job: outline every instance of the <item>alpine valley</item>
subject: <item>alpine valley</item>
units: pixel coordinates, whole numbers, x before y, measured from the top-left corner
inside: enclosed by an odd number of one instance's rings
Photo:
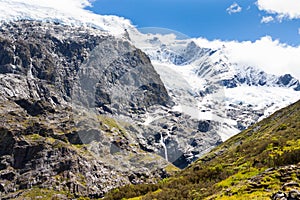
[[[233,62],[228,55],[227,46],[213,47],[203,46],[198,39],[180,38],[175,34],[158,34],[142,33],[131,24],[129,20],[115,16],[102,16],[86,11],[71,12],[35,1],[15,0],[0,0],[0,193],[0,199],[85,199],[102,198],[108,193],[107,198],[118,199],[125,197],[122,186],[133,184],[147,188],[139,194],[133,193],[127,197],[161,198],[154,195],[156,190],[162,190],[162,199],[169,186],[156,185],[163,180],[170,184],[181,178],[167,178],[177,173],[190,177],[193,170],[222,176],[220,188],[227,188],[226,193],[235,195],[233,187],[237,183],[230,179],[240,167],[244,170],[249,169],[246,175],[253,174],[252,184],[259,184],[257,180],[272,172],[277,173],[280,169],[271,169],[258,176],[267,167],[278,167],[285,163],[276,155],[293,156],[296,148],[299,163],[299,138],[298,115],[291,115],[288,113],[298,113],[299,103],[274,114],[274,112],[295,102],[300,99],[300,82],[290,74],[275,75],[266,73],[258,67]],[[216,181],[213,177],[208,185],[201,185],[204,196],[199,195],[197,189],[188,191],[196,194],[181,196],[189,199],[209,197],[221,199],[222,193],[212,194],[211,190],[205,190],[204,186],[216,190]],[[277,133],[291,134],[284,141],[279,135],[275,135],[270,143],[263,142],[265,135],[259,136],[258,131],[266,131],[265,124]],[[258,155],[257,151],[249,152],[249,139],[263,143],[262,156],[248,158],[245,153]],[[296,176],[295,181],[299,181],[299,166],[296,166],[290,176]],[[275,123],[269,121],[282,121],[285,116],[290,116],[292,122]],[[224,168],[227,158],[236,168]],[[282,149],[282,154],[277,151],[285,145],[294,147],[291,149]],[[273,181],[272,186],[268,194],[278,189]],[[233,160],[235,153],[243,160]],[[275,155],[268,160],[267,152]],[[210,171],[201,171],[206,165]],[[295,136],[294,144],[291,135]],[[276,138],[282,139],[275,143]],[[187,167],[186,171],[178,172]]]

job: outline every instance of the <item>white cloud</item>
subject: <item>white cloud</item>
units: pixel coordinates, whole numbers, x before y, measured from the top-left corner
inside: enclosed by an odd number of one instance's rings
[[[256,3],[259,9],[265,11],[269,13],[276,14],[278,15],[279,19],[287,18],[292,19],[299,19],[300,17],[300,1],[298,0],[257,0],[257,2]]]
[[[205,47],[214,48],[221,48],[224,44],[227,55],[232,61],[242,65],[251,66],[255,66],[262,69],[267,72],[272,74],[281,75],[289,73],[300,80],[300,61],[299,57],[300,53],[300,46],[294,47],[281,43],[277,40],[273,40],[270,36],[266,36],[254,42],[248,41],[241,42],[233,41],[223,41],[217,40],[213,41],[209,41],[205,39],[197,39],[197,43]]]
[[[226,10],[229,14],[241,12],[242,11],[242,7],[240,7],[237,3],[233,3],[231,6],[226,9]]]
[[[274,21],[274,18],[271,16],[264,16],[263,18],[262,16],[261,23],[268,23]]]

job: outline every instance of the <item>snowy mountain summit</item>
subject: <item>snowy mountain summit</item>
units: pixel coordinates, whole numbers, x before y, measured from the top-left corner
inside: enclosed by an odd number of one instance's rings
[[[104,16],[95,14],[83,8],[87,7],[92,5],[89,0],[53,0],[49,1],[45,0],[0,0],[0,21],[5,22],[20,20],[36,20],[46,22],[53,22],[68,25],[80,27],[84,26],[91,27],[108,32],[113,35],[118,36],[125,33],[124,32],[125,29],[134,29],[130,21],[121,17],[115,16]]]
[[[217,47],[202,46],[198,39],[190,39],[178,40],[174,34],[165,35],[157,34],[145,34],[141,35],[131,35],[135,44],[148,54],[170,93],[176,103],[174,109],[188,114],[195,118],[200,119],[212,120],[218,122],[218,134],[225,140],[254,123],[266,117],[275,111],[296,101],[300,98],[300,82],[290,74],[281,75],[275,75],[267,73],[260,69],[259,66],[252,66],[233,62],[228,52],[228,48],[224,45]]]

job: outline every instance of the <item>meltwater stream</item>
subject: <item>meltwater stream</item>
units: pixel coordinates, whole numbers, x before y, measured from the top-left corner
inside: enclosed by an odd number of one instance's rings
[[[168,161],[168,155],[167,148],[164,142],[164,139],[162,134],[161,132],[160,137],[161,135],[160,142],[164,149],[165,157],[166,161]]]

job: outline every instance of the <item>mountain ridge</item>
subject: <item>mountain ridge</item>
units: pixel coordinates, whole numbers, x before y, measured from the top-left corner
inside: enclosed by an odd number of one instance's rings
[[[299,100],[299,81],[288,74],[280,76],[269,74],[256,67],[241,65],[233,62],[228,58],[226,46],[214,49],[201,47],[192,39],[177,40],[175,36],[171,35],[147,34],[140,34],[132,33],[131,36],[133,43],[147,53],[153,63],[156,70],[160,75],[167,88],[170,95],[175,103],[174,110],[183,112],[195,119],[206,120],[210,120],[218,122],[217,133],[221,136],[223,141],[227,139],[248,127],[252,124],[268,116],[277,110]],[[176,80],[168,77],[176,77]],[[256,101],[258,97],[261,101]]]
[[[95,198],[101,198],[109,189],[129,183],[154,182],[161,177],[167,176],[175,167],[156,154],[147,152],[141,149],[139,139],[129,128],[134,129],[133,124],[129,124],[124,120],[113,117],[108,113],[128,110],[126,114],[143,112],[148,107],[155,106],[162,106],[168,102],[169,97],[162,83],[146,55],[127,42],[93,29],[72,27],[58,24],[23,20],[1,26],[0,39],[0,44],[3,49],[0,53],[1,57],[0,73],[0,112],[1,116],[0,125],[1,142],[0,147],[0,183],[1,199],[8,199],[17,198],[30,192],[35,187],[40,189],[47,188],[51,195],[63,194],[65,198],[74,198],[80,196]],[[113,102],[115,108],[107,106],[113,105],[108,102],[113,94],[109,89],[119,92],[122,101]],[[140,76],[138,84],[133,77],[144,71],[148,76]],[[120,65],[125,67],[121,69],[111,69]],[[124,69],[131,72],[125,74]],[[126,80],[126,84],[119,83]],[[148,91],[143,91],[146,86]],[[104,73],[110,74],[104,77]],[[106,96],[100,93],[106,92]],[[122,158],[122,162],[117,161]],[[108,57],[107,59],[98,59]]]
[[[111,189],[129,184],[154,183],[187,166],[209,151],[240,131],[245,129],[281,107],[299,99],[298,88],[300,83],[290,75],[274,76],[255,70],[255,74],[261,77],[257,80],[249,75],[253,67],[249,68],[249,73],[238,65],[229,61],[223,51],[203,48],[188,40],[172,44],[160,44],[158,39],[147,40],[149,35],[141,35],[148,41],[140,43],[140,34],[127,19],[111,16],[100,16],[87,12],[74,16],[64,10],[47,9],[37,3],[32,10],[29,3],[25,2],[26,6],[5,0],[0,3],[2,11],[0,33],[0,79],[0,101],[1,125],[0,132],[2,139],[0,157],[0,190],[6,199],[30,197],[36,193],[58,196],[58,198],[100,198]],[[263,81],[270,80],[270,87]],[[14,11],[6,17],[8,10]],[[237,78],[235,72],[241,72]],[[259,97],[261,102],[255,103]],[[158,45],[161,51],[157,52]]]

